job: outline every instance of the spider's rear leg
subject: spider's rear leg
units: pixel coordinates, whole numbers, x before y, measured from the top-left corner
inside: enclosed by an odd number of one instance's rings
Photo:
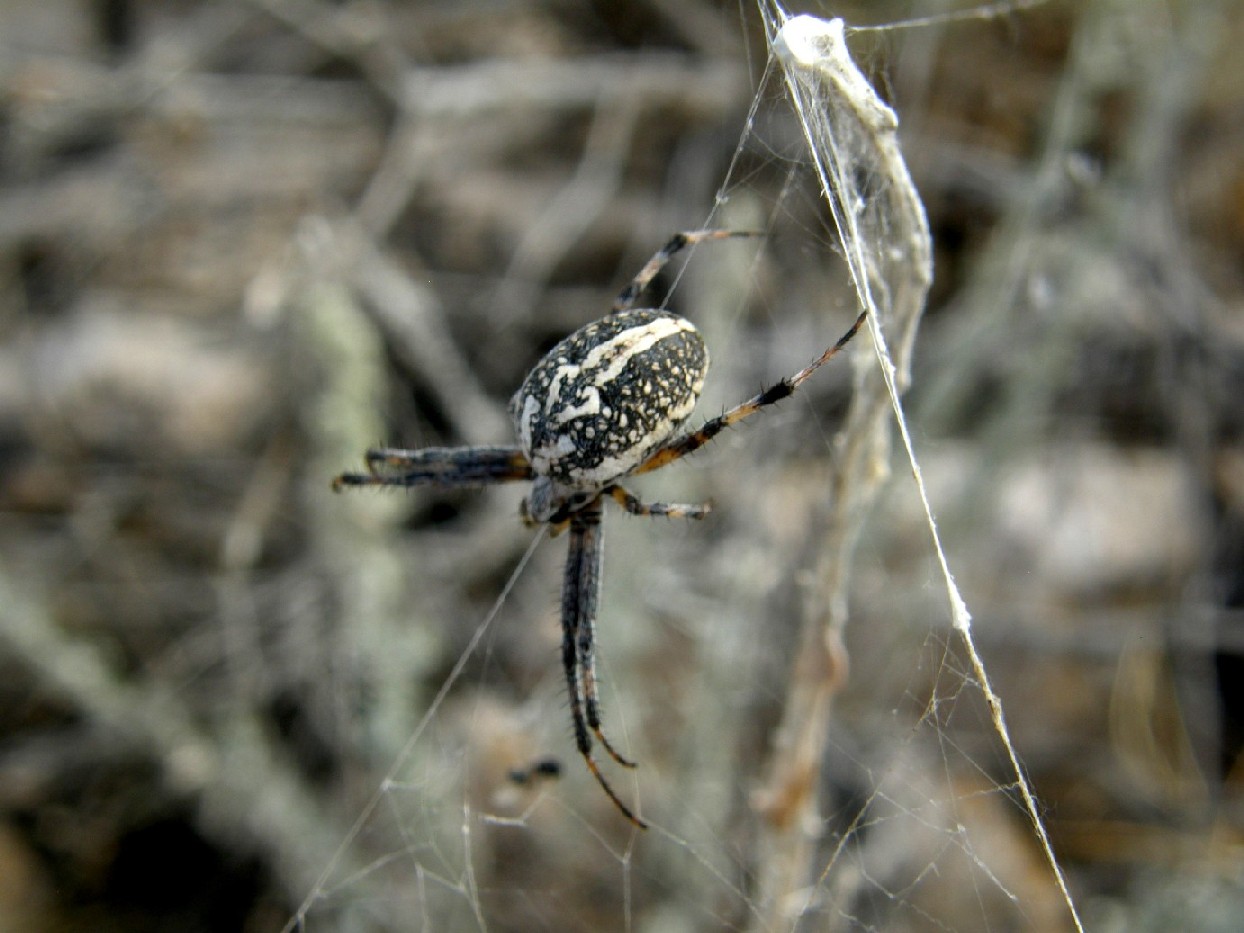
[[[632,471],[632,475],[642,474],[658,469],[694,452],[707,444],[725,429],[788,397],[819,368],[839,353],[857,333],[867,319],[867,312],[862,312],[843,336],[815,360],[792,376],[784,378],[752,398],[726,411],[721,415],[706,422],[697,430],[681,436],[658,449]]]
[[[629,514],[639,516],[664,516],[673,518],[702,519],[709,514],[712,508],[711,501],[697,504],[673,503],[645,503],[621,486],[614,484],[605,488],[603,492],[611,497]]]
[[[703,230],[677,233],[649,260],[632,281],[616,298],[612,309],[614,313],[629,310],[652,280],[674,255],[685,248],[705,241],[739,237],[755,237],[764,235],[754,231]]]

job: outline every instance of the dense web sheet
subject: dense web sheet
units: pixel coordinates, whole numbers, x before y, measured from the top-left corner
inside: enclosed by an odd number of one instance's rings
[[[779,26],[772,43],[783,70],[844,249],[859,300],[868,310],[878,366],[920,501],[947,594],[952,624],[962,637],[974,675],[988,705],[995,728],[1012,765],[1017,788],[1077,928],[1081,924],[1007,728],[1000,698],[993,690],[972,636],[970,614],[952,575],[939,533],[900,397],[908,382],[911,350],[919,318],[923,312],[932,275],[932,245],[925,214],[897,144],[898,117],[878,97],[849,57],[843,20],[824,21],[806,15],[787,20],[778,11]],[[845,430],[849,437],[860,429],[855,412],[877,405],[877,390],[864,379],[857,384],[852,415]],[[830,548],[826,551],[835,567],[844,565],[850,555]],[[834,629],[842,623],[831,615],[826,620],[831,644],[839,639]],[[897,354],[892,356],[885,335],[888,329],[897,335]],[[867,486],[863,476],[841,483],[845,490]],[[885,431],[875,410],[869,416],[872,432]],[[845,493],[836,505],[843,512],[855,505]],[[829,593],[830,606],[845,605],[844,597]]]
[[[813,318],[817,342],[841,309],[868,308],[868,335],[853,355],[850,401],[840,426],[791,403],[832,456],[832,469],[804,481],[776,467],[765,489],[731,489],[722,506],[752,495],[759,522],[790,507],[814,516],[810,538],[785,545],[788,557],[803,564],[788,650],[766,654],[766,586],[746,593],[731,576],[763,564],[764,543],[687,568],[694,531],[652,522],[612,522],[601,623],[606,707],[624,749],[642,748],[640,771],[615,777],[653,829],[639,834],[592,798],[566,740],[554,662],[529,701],[501,704],[483,686],[494,625],[528,625],[507,598],[520,573],[548,573],[561,553],[528,566],[536,541],[519,562],[492,611],[479,622],[424,716],[285,929],[627,929],[647,925],[654,899],[696,929],[954,929],[966,912],[975,929],[1003,921],[1041,928],[1078,919],[976,648],[968,610],[954,582],[902,407],[916,332],[932,276],[928,223],[898,146],[898,118],[850,60],[843,21],[796,17],[768,4],[761,10],[772,51],[748,123],[706,226],[745,226],[749,212],[780,245],[796,243],[806,266],[838,270]],[[950,624],[927,629],[896,656],[899,691],[877,710],[842,705],[859,598],[852,596],[861,537],[889,475],[893,432],[899,437],[944,593],[942,611]],[[666,678],[677,678],[669,695],[637,700],[617,685],[641,664],[664,667],[640,639],[628,647],[626,629],[656,611],[666,617],[658,637],[673,643]],[[715,266],[719,334],[737,334],[743,294],[755,291],[759,247],[744,246],[732,275]],[[1023,841],[993,842],[1011,805],[1023,810],[1052,880],[1010,861]],[[770,138],[765,115],[782,106],[795,113],[804,143]],[[578,903],[566,888],[589,879],[602,888],[591,915],[567,915]],[[751,180],[758,167],[782,167],[787,182],[771,196]],[[550,747],[564,749],[560,781],[543,778],[540,763]],[[880,747],[863,748],[848,735],[863,722]],[[627,607],[624,594],[647,587],[656,595]],[[663,703],[670,703],[669,732],[656,725]],[[747,352],[736,335],[725,364]],[[976,731],[965,741],[957,727],[966,717]],[[719,457],[704,469],[729,470],[729,457]],[[980,740],[985,721],[996,742]],[[712,312],[702,324],[712,339]]]

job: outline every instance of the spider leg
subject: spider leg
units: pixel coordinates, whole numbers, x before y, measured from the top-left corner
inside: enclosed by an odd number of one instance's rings
[[[592,754],[591,734],[595,736],[614,759],[625,766],[634,767],[634,763],[620,756],[606,739],[600,727],[599,710],[596,694],[593,634],[601,577],[603,546],[601,522],[603,511],[600,498],[572,515],[562,601],[562,619],[563,631],[562,660],[568,686],[576,745],[588,768],[607,795],[624,816],[639,828],[648,828],[619,797],[605,778]]]
[[[603,551],[603,510],[599,497],[595,502],[571,517],[571,530],[583,529],[584,554],[578,569],[576,584],[579,600],[579,611],[577,615],[577,666],[587,725],[600,743],[617,763],[629,768],[635,768],[636,764],[615,750],[602,731],[596,677],[594,640],[596,616],[602,575]]]
[[[480,446],[455,448],[427,448],[419,450],[408,450],[393,448],[376,448],[368,450],[365,456],[368,473],[344,473],[334,478],[332,485],[336,492],[346,487],[369,486],[391,486],[406,487],[420,485],[459,486],[477,486],[531,479],[533,474],[529,462],[518,447]]]
[[[614,483],[604,488],[603,493],[608,495],[630,514],[638,516],[665,516],[673,518],[702,519],[711,511],[711,503],[707,502],[698,504],[666,503],[645,503],[624,488]]]
[[[764,235],[758,232],[748,231],[704,230],[677,233],[649,260],[627,287],[623,289],[615,300],[612,309],[613,313],[628,310],[635,302],[652,280],[676,253],[687,247],[704,241],[738,237],[751,237]]]
[[[755,396],[703,424],[698,430],[681,436],[658,449],[632,471],[632,475],[653,471],[696,451],[708,443],[725,429],[788,397],[821,366],[837,355],[856,334],[867,318],[867,312],[862,312],[847,332],[810,364],[792,376],[784,378]]]

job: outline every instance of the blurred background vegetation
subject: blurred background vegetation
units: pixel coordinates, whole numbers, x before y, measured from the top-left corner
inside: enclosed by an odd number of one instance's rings
[[[716,503],[704,525],[612,520],[600,628],[607,719],[643,768],[615,781],[659,827],[636,841],[574,755],[557,656],[561,541],[542,544],[506,595],[479,651],[465,654],[532,538],[515,517],[522,489],[333,497],[327,482],[374,444],[509,443],[505,401],[544,348],[596,316],[671,232],[711,222],[765,230],[763,243],[702,247],[669,302],[703,329],[716,361],[701,411],[712,413],[806,363],[854,314],[794,121],[767,69],[762,20],[749,4],[711,0],[342,0],[4,0],[0,12],[0,920],[3,930],[276,930],[314,892],[306,929],[681,930],[757,927],[758,818],[751,806],[782,706],[851,367],[825,369],[798,398],[642,486],[646,497]],[[855,35],[852,51],[900,114],[902,142],[935,233],[936,278],[907,401],[949,553],[1072,892],[1094,929],[1235,929],[1244,907],[1244,5],[1235,0],[1090,0]],[[905,465],[897,462],[852,570],[851,678],[837,704],[819,784],[826,815],[800,929],[1066,929],[1067,921],[951,629]],[[861,26],[945,13],[956,4],[919,0],[808,8]],[[560,781],[519,788],[507,774],[549,753],[564,760]],[[381,804],[342,847],[378,790]],[[414,735],[401,772],[385,774]]]

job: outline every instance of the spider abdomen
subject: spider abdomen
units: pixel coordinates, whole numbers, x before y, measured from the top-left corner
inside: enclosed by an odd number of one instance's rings
[[[531,370],[509,404],[519,442],[535,473],[567,486],[585,488],[602,485],[629,472],[672,435],[690,417],[703,386],[710,359],[702,338],[690,321],[669,312],[645,309],[617,313],[585,326],[561,341]]]

